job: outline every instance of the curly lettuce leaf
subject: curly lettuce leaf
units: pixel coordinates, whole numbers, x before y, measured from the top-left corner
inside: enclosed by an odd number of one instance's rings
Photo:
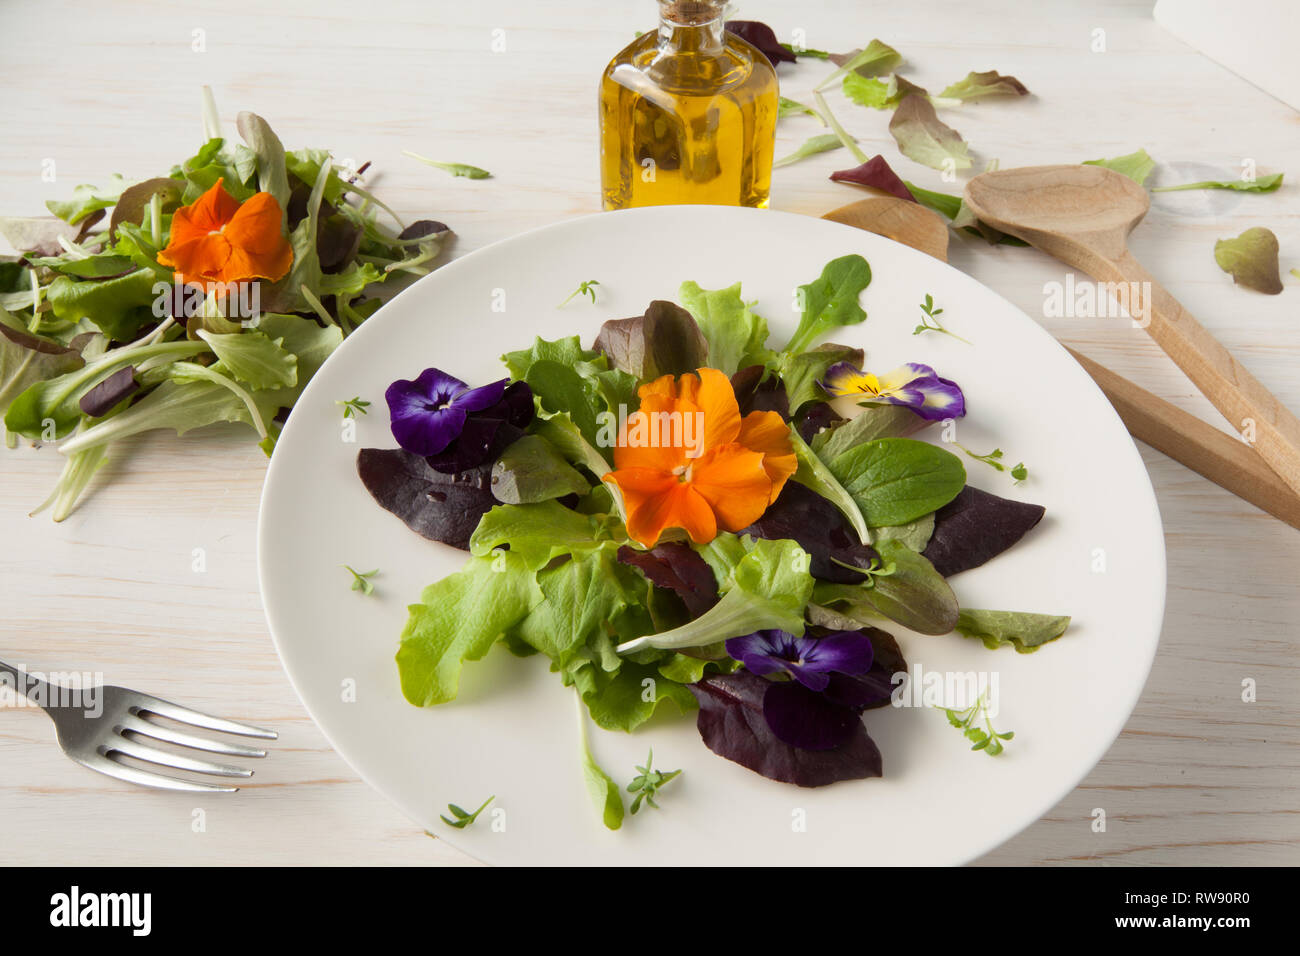
[[[685,281],[679,287],[679,298],[684,306],[694,317],[707,342],[710,366],[730,376],[746,366],[765,364],[772,354],[766,345],[768,330],[766,320],[752,310],[752,304],[745,303],[741,296],[741,282],[718,290],[704,290],[695,281]]]
[[[970,71],[965,78],[950,85],[939,94],[941,98],[967,101],[993,97],[1020,96],[1028,95],[1029,91],[1016,77],[1001,74],[995,70],[981,72]]]

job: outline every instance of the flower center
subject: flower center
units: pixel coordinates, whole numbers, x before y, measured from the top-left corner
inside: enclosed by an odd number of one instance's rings
[[[878,395],[881,391],[878,378],[873,374],[863,374],[856,386],[857,391],[870,395]]]
[[[680,465],[672,469],[672,474],[682,483],[690,483],[692,475],[692,465]]]

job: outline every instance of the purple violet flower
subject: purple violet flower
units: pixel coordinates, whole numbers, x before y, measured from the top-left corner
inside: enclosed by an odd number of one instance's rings
[[[414,454],[430,457],[441,452],[460,436],[469,413],[486,409],[500,402],[507,385],[507,378],[472,390],[466,383],[436,368],[428,368],[413,380],[397,380],[390,385],[385,395],[390,411],[392,433],[402,449]]]
[[[858,675],[867,672],[872,666],[873,648],[870,638],[861,631],[835,632],[822,637],[796,637],[782,630],[762,630],[746,636],[728,639],[725,644],[728,655],[741,662],[754,674],[763,675],[784,672],[811,691],[824,691],[827,687],[832,673]]]

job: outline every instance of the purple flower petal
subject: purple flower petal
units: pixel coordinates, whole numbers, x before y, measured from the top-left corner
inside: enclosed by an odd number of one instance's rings
[[[484,410],[498,403],[504,394],[509,378],[500,380],[477,388],[461,391],[452,400],[452,405],[467,412],[472,412]]]
[[[861,632],[837,632],[826,637],[796,637],[781,630],[765,630],[726,641],[726,650],[731,657],[742,662],[753,674],[765,675],[784,671],[802,685],[814,691],[824,690],[828,686],[830,673],[839,671],[850,674],[861,674],[871,667],[873,650],[870,639]]]
[[[745,636],[728,639],[725,643],[726,650],[729,656],[741,662],[754,674],[765,675],[785,670],[787,660],[781,655],[786,645],[782,638],[793,640],[793,636],[781,631],[764,630]]]
[[[465,410],[449,406],[453,397],[467,388],[464,382],[436,368],[425,369],[415,380],[399,380],[392,383],[386,391],[385,397],[389,407],[392,433],[402,448],[414,454],[425,456],[439,453],[458,436],[465,422]]]
[[[861,724],[859,713],[854,709],[835,702],[824,695],[811,690],[796,682],[770,683],[763,696],[763,716],[770,730],[782,742],[798,748],[817,751],[831,750],[847,741]]]
[[[811,646],[805,653],[808,665],[822,672],[836,672],[851,675],[863,674],[870,669],[873,659],[873,648],[870,638],[861,631],[841,631],[817,638],[805,638],[805,643]]]

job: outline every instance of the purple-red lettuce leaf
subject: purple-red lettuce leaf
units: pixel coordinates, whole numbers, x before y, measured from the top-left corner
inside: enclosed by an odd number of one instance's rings
[[[688,687],[700,703],[697,726],[706,745],[715,753],[770,779],[805,787],[820,787],[842,780],[882,776],[882,762],[880,752],[859,719],[844,742],[830,749],[820,750],[801,749],[782,742],[772,731],[763,714],[763,699],[771,683],[744,670],[733,674],[711,675]]]
[[[775,411],[787,422],[790,418],[790,405],[785,386],[780,377],[774,374],[768,375],[768,369],[762,365],[750,365],[738,371],[730,378],[742,418],[753,411]]]
[[[612,367],[632,375],[642,381],[650,381],[664,375],[678,375],[696,370],[708,363],[708,343],[691,313],[674,303],[663,300],[654,300],[642,316],[605,322],[594,343],[594,349],[604,354]]]
[[[939,94],[940,98],[963,100],[967,101],[991,97],[1018,96],[1028,95],[1029,91],[1020,81],[1013,76],[1000,74],[996,69],[983,72],[970,71],[965,78],[950,85]]]
[[[822,580],[840,583],[857,583],[865,580],[865,575],[850,569],[845,564],[866,568],[878,556],[870,546],[863,544],[840,510],[827,499],[797,481],[787,481],[779,496],[759,519],[739,533],[770,540],[788,539],[797,542],[811,557],[809,569],[813,576]]]
[[[135,376],[134,366],[127,366],[118,370],[97,384],[82,396],[79,401],[79,406],[82,412],[91,417],[103,417],[115,406],[139,389],[139,384]]]
[[[728,20],[725,25],[725,30],[743,39],[762,52],[774,67],[783,62],[796,63],[796,55],[779,42],[772,28],[763,22],[748,20]]]
[[[1046,510],[1042,506],[1006,499],[967,485],[954,499],[936,511],[934,532],[923,554],[940,574],[946,577],[980,566],[1013,546],[1041,520]]]
[[[681,600],[692,618],[698,617],[716,604],[719,598],[716,578],[711,567],[699,554],[686,544],[666,541],[647,551],[625,546],[618,548],[617,557],[620,562],[637,567],[654,586],[674,592]]]
[[[1234,283],[1272,296],[1283,291],[1278,264],[1279,245],[1275,234],[1267,228],[1254,227],[1246,230],[1237,237],[1217,241],[1214,250],[1215,259],[1220,268],[1233,277]]]
[[[900,177],[895,174],[881,154],[877,155],[855,168],[834,172],[829,176],[832,181],[850,183],[878,189],[902,199],[915,202],[916,199]]]
[[[358,453],[357,468],[362,482],[380,506],[397,516],[412,530],[426,538],[468,551],[470,539],[482,516],[498,504],[491,492],[491,467],[488,463],[453,475],[432,469],[424,458],[398,449],[365,448]]]

